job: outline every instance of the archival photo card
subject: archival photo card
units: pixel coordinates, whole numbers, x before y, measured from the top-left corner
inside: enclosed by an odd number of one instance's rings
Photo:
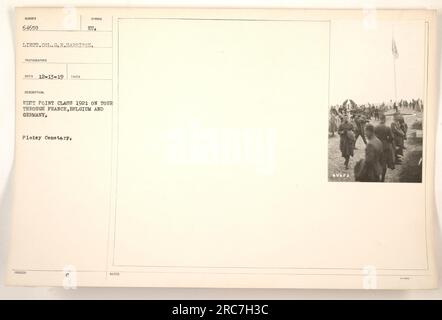
[[[25,8],[16,9],[16,148],[13,183],[11,243],[6,282],[11,285],[240,288],[311,288],[404,289],[433,288],[437,286],[434,233],[434,183],[437,91],[436,66],[436,12],[424,10],[335,10],[164,8]]]

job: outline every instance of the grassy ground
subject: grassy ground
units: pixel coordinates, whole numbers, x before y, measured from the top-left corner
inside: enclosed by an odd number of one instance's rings
[[[419,162],[422,156],[422,139],[419,135],[419,126],[415,125],[416,121],[422,121],[422,114],[413,112],[413,110],[402,109],[401,113],[409,113],[414,115],[405,115],[404,118],[408,126],[407,139],[405,142],[406,150],[404,150],[404,156],[403,163],[399,165],[393,170],[387,169],[385,182],[420,182],[422,174],[421,166]],[[365,145],[361,137],[358,138],[354,152],[354,157],[350,158],[349,169],[345,170],[344,159],[341,155],[339,147],[339,134],[333,136],[328,139],[328,175],[329,181],[355,181],[354,176],[354,166],[358,160],[365,158]],[[387,125],[390,125],[393,117],[387,115]],[[376,126],[379,122],[372,119],[370,123]]]

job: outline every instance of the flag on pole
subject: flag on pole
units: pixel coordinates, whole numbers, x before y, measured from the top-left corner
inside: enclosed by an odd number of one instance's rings
[[[399,56],[396,44],[394,37],[392,39],[392,52],[394,59],[397,59]]]

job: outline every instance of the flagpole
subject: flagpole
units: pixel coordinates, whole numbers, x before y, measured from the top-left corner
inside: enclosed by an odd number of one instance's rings
[[[396,66],[396,62],[397,58],[394,52],[393,54],[393,63],[394,81],[394,92],[395,102],[397,102],[397,83]],[[394,42],[394,47],[397,54],[397,50],[394,37],[394,25],[392,25],[392,46]]]
[[[396,59],[397,58],[393,57],[393,63],[394,79],[394,90],[395,102],[397,102],[397,84],[396,67]]]

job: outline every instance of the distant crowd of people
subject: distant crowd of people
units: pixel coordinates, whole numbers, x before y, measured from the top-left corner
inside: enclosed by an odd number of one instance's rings
[[[365,153],[365,158],[358,161],[354,167],[355,181],[374,182],[384,182],[387,169],[395,169],[395,165],[401,164],[403,158],[408,128],[400,109],[406,108],[418,112],[422,112],[423,108],[421,99],[413,99],[410,101],[402,100],[398,102],[387,104],[383,103],[379,105],[370,104],[357,106],[352,100],[346,100],[342,105],[334,106],[330,109],[329,122],[329,134],[333,137],[337,131],[340,137],[340,150],[343,158],[345,159],[344,166],[348,170],[350,158],[354,155],[354,149],[356,149],[356,142],[360,136],[366,146]],[[386,125],[386,115],[393,117],[390,126]],[[369,123],[371,119],[380,121],[377,125]]]

